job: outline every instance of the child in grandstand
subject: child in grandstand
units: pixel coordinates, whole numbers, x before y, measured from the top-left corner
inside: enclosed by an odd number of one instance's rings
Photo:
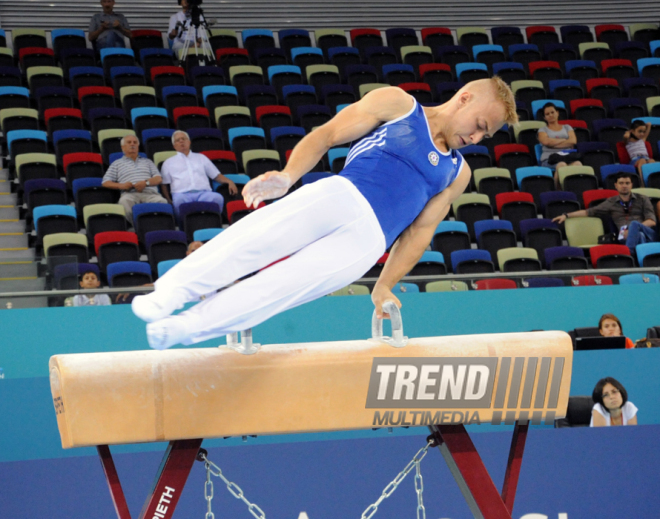
[[[646,146],[646,140],[650,133],[652,125],[636,119],[629,130],[624,133],[624,140],[627,151],[630,157],[630,164],[636,167],[637,170],[641,177],[642,171],[642,166],[645,164],[656,162],[648,156],[648,152]]]
[[[598,381],[594,389],[592,397],[594,401],[594,406],[592,412],[591,427],[632,425],[637,425],[637,407],[628,400],[627,392],[623,385],[615,379],[611,377],[607,377]]]
[[[598,328],[600,335],[607,337],[616,337],[623,336],[621,321],[613,314],[603,314],[600,319]],[[630,349],[634,348],[634,343],[630,338],[626,337],[626,349]]]
[[[80,294],[68,299],[64,302],[68,306],[108,306],[112,304],[110,297],[106,294],[100,294],[90,295]],[[83,273],[79,284],[82,289],[97,289],[100,285],[100,281],[95,272],[90,270]]]

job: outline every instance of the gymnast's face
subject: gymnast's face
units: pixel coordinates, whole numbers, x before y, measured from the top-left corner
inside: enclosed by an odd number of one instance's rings
[[[484,138],[490,138],[497,130],[503,126],[505,118],[505,109],[502,103],[496,101],[494,95],[488,92],[475,93],[468,91],[464,91],[457,98],[457,110],[450,123],[450,126],[446,134],[448,148],[458,149],[473,144],[477,144]]]

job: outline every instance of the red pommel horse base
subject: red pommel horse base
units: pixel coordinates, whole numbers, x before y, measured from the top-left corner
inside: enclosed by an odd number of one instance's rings
[[[569,336],[562,331],[444,337],[407,338],[395,335],[394,341],[381,334],[370,340],[272,345],[262,346],[255,355],[239,355],[237,347],[58,355],[50,359],[51,387],[63,448],[96,445],[119,519],[131,518],[108,445],[170,441],[151,492],[139,517],[143,519],[171,519],[204,438],[372,429],[375,413],[398,413],[400,409],[420,411],[421,422],[431,430],[428,441],[440,449],[475,518],[511,519],[529,423],[549,423],[566,415],[572,367],[572,346]],[[456,412],[478,416],[480,423],[515,425],[502,493],[496,488],[462,423],[448,423]]]

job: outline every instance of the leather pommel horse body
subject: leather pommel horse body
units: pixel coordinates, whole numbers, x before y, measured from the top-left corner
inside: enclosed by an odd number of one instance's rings
[[[561,331],[505,334],[411,338],[405,346],[397,348],[378,340],[266,345],[255,355],[241,355],[227,348],[209,348],[56,355],[49,360],[51,387],[63,448],[168,441],[223,437],[364,429],[396,425],[399,418],[430,426],[435,446],[451,448],[451,432],[464,435],[463,423],[515,423],[514,444],[520,426],[526,434],[527,423],[549,423],[566,415],[571,378],[572,346],[569,336]],[[511,517],[507,515],[487,515],[483,517]],[[519,438],[517,449],[523,456]]]

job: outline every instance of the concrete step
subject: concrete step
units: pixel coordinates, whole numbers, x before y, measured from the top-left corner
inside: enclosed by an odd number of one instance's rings
[[[13,221],[19,221],[19,209],[15,207],[13,208],[4,208],[0,207],[0,222]]]
[[[8,235],[25,234],[26,230],[26,224],[24,220],[17,220],[19,221],[7,222],[0,222],[0,236],[4,235]]]
[[[27,233],[22,235],[0,236],[0,251],[7,250],[27,250],[28,246],[28,237]]]
[[[0,206],[7,206],[16,207],[18,204],[18,195],[14,193],[0,193]]]
[[[0,180],[0,194],[7,194],[11,193],[11,184],[12,183],[7,180]]]
[[[0,169],[0,181],[8,181],[9,177],[9,172],[8,168],[3,168],[5,169]],[[3,159],[1,157],[0,160],[0,166],[1,164]]]
[[[24,280],[0,280],[0,293],[20,292],[41,291],[45,290],[46,281],[45,278],[34,278],[36,279]]]
[[[0,264],[0,280],[19,280],[36,279],[38,276],[38,264],[34,262],[30,262],[26,263]]]
[[[34,262],[36,257],[35,248],[30,248],[30,249],[14,251],[0,251],[0,263],[6,263],[29,262]]]

